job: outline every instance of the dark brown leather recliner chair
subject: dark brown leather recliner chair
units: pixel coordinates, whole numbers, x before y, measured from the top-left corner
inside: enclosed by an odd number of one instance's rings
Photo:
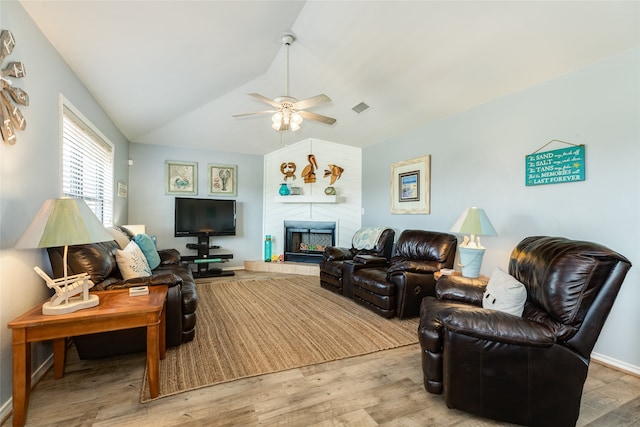
[[[438,281],[435,297],[427,297],[422,301],[419,331],[425,388],[431,393],[443,393],[447,406],[497,420],[532,426],[574,426],[578,418],[583,387],[587,375],[591,352],[631,264],[625,257],[601,245],[557,237],[528,237],[521,241],[511,254],[508,273],[524,285],[528,297],[521,317],[481,307],[485,286],[472,279],[455,280],[445,277]]]
[[[433,273],[443,268],[453,268],[457,244],[457,239],[453,234],[420,230],[404,230],[397,241],[393,257],[388,263],[379,257],[363,255],[355,256],[353,260],[345,262],[345,273],[343,281],[345,293],[352,292],[354,301],[387,318],[396,316],[400,318],[415,317],[419,315],[420,302],[424,296],[435,294],[435,281]]]
[[[352,241],[352,248],[338,247],[326,247],[323,253],[323,258],[319,265],[320,271],[320,285],[324,288],[339,294],[344,294],[343,289],[343,267],[344,261],[351,260],[358,255],[370,255],[383,258],[388,261],[391,257],[395,235],[395,231],[390,228],[383,228],[379,235],[375,244],[369,245],[362,245]],[[381,227],[367,227],[357,231],[355,237],[360,233],[377,233]],[[351,298],[351,294],[344,295]]]

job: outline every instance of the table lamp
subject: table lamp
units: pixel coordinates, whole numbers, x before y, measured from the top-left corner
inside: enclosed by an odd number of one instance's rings
[[[496,236],[497,234],[483,209],[472,207],[464,210],[458,219],[450,229],[451,232],[461,234],[469,234],[464,236],[463,241],[458,248],[460,256],[460,264],[462,268],[462,277],[475,278],[479,277],[479,273],[485,249],[480,242],[480,236]]]
[[[63,264],[64,274],[62,278],[52,279],[37,266],[33,268],[45,281],[47,286],[55,290],[55,295],[43,305],[42,313],[46,315],[64,314],[98,305],[99,299],[97,295],[89,294],[88,289],[93,286],[87,273],[83,273],[70,276],[67,275],[67,264],[68,246],[114,240],[112,236],[89,208],[84,200],[73,198],[62,198],[46,200],[25,232],[16,244],[17,249],[58,247],[64,246]]]

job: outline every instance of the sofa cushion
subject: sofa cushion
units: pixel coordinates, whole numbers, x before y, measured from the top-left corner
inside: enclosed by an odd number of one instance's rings
[[[162,249],[158,251],[161,262],[160,266],[161,265],[175,265],[180,264],[181,256],[178,250],[174,249]]]
[[[119,273],[116,262],[115,253],[119,246],[115,241],[69,246],[68,249],[68,269],[67,274],[70,275],[85,273],[89,274],[91,282],[98,284],[110,277],[114,275],[119,277]],[[52,266],[55,278],[64,277],[63,260],[64,247],[47,248]]]
[[[147,261],[149,266],[152,270],[159,266],[161,262],[161,260],[155,245],[151,237],[146,234],[137,234],[133,239],[138,245],[142,251]]]
[[[511,314],[520,317],[522,314],[527,297],[527,292],[523,284],[499,268],[497,268],[493,271],[484,293],[482,302],[483,308],[493,309]]]
[[[116,257],[118,266],[122,275],[125,280],[141,277],[146,277],[151,275],[151,270],[143,253],[135,241],[131,241],[125,248],[124,250],[116,250]]]

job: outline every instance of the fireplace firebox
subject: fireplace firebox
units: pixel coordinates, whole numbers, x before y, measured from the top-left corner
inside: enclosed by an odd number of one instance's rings
[[[284,221],[285,235],[285,247],[284,260],[289,261],[313,263],[320,263],[322,259],[322,254],[326,246],[335,246],[335,235],[336,223],[325,221]]]

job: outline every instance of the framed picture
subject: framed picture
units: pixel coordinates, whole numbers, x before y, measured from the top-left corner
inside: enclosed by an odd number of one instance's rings
[[[209,194],[217,196],[237,196],[237,165],[209,164]]]
[[[391,214],[430,214],[430,154],[405,161],[395,163],[391,165]]]
[[[118,197],[122,198],[126,198],[127,196],[127,185],[122,182],[119,181],[117,184],[117,193]]]
[[[187,195],[197,195],[197,162],[166,161],[166,194]]]

